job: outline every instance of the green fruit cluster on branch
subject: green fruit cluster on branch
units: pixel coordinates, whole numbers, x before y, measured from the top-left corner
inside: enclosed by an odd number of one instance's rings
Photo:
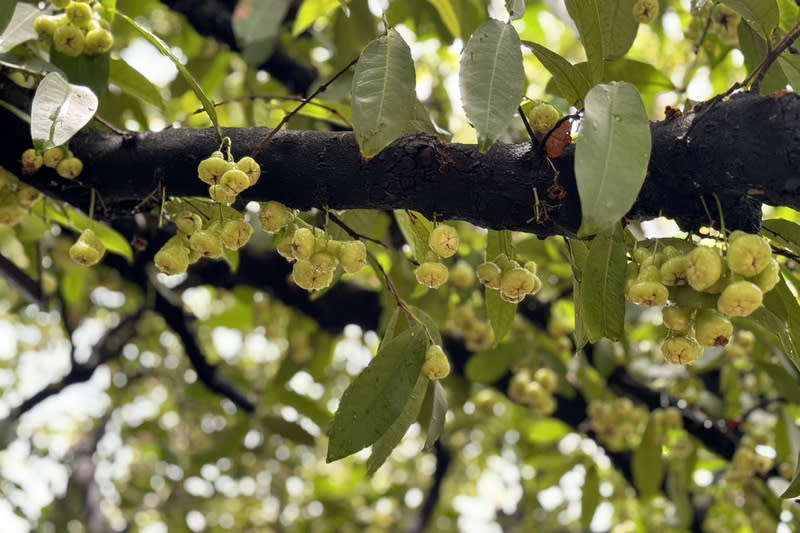
[[[209,157],[201,161],[198,165],[198,178],[209,185],[209,195],[213,201],[228,205],[234,202],[239,194],[248,188],[256,184],[261,174],[261,167],[252,157],[246,156],[235,162],[229,153],[227,159],[221,151],[216,151]]]
[[[668,306],[661,310],[664,324],[669,330],[669,336],[662,345],[662,353],[667,360],[675,364],[691,364],[702,356],[704,347],[726,345],[733,334],[733,326],[730,317],[747,317],[762,305],[763,294],[773,289],[780,280],[780,268],[767,241],[758,235],[736,231],[729,236],[724,252],[722,248],[698,245],[685,254],[670,245],[656,252],[641,247],[633,251],[633,262],[629,263],[625,293],[628,300],[637,305],[650,306]]]
[[[83,162],[78,158],[67,148],[63,146],[57,146],[40,152],[32,148],[26,149],[22,154],[20,158],[22,174],[29,175],[35,173],[43,166],[55,169],[59,176],[66,179],[74,179],[78,177],[83,170]]]
[[[617,452],[632,450],[638,446],[648,422],[649,412],[646,407],[634,404],[629,398],[619,398],[590,401],[587,411],[592,427],[598,438],[608,450]]]
[[[529,260],[523,267],[517,261],[510,259],[504,254],[499,254],[493,261],[485,262],[478,266],[476,273],[480,282],[489,290],[499,290],[502,299],[511,303],[519,303],[528,295],[535,295],[542,288],[542,283],[537,274],[537,264]]]
[[[0,227],[10,227],[19,223],[28,211],[29,208],[41,197],[41,193],[34,188],[22,182],[13,174],[0,166]]]
[[[114,43],[114,38],[110,31],[110,23],[105,17],[105,9],[93,0],[85,1],[67,1],[60,0],[49,2],[53,7],[64,11],[53,15],[39,15],[34,22],[34,29],[41,40],[52,44],[55,50],[67,56],[76,57],[82,55],[100,55],[110,51]]]
[[[432,289],[437,289],[446,283],[450,278],[450,270],[440,260],[444,258],[450,258],[457,253],[460,242],[459,234],[453,226],[445,224],[439,224],[430,232],[428,242],[429,250],[424,261],[415,270],[415,276],[419,284]],[[461,267],[457,284],[462,287],[471,285],[471,281],[467,279],[469,274]]]
[[[509,383],[508,394],[511,399],[524,405],[530,406],[535,414],[541,416],[548,416],[554,413],[557,407],[557,401],[553,394],[558,386],[558,376],[552,369],[545,367],[540,367],[532,373],[527,367],[516,372]]]
[[[69,255],[74,262],[86,267],[93,266],[101,260],[105,253],[105,247],[92,229],[84,229],[79,238],[69,251]]]

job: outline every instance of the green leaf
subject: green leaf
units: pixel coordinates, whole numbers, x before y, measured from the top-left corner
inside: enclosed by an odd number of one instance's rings
[[[116,0],[100,0],[100,4],[104,9],[106,14],[106,18],[109,23],[113,23],[116,12]]]
[[[31,134],[35,148],[44,149],[64,144],[76,133],[91,120],[97,110],[98,100],[94,93],[86,87],[69,84],[59,73],[53,72],[44,77],[37,88],[33,101],[31,119]]]
[[[796,369],[800,372],[800,355],[797,349],[800,339],[800,305],[783,277],[773,290],[765,295],[765,302],[772,301],[773,296],[777,296],[783,307],[783,312],[779,312],[778,316],[786,320],[788,327],[788,333],[791,338],[791,348],[786,355],[790,360]]]
[[[261,423],[268,433],[276,434],[284,437],[296,443],[311,446],[315,444],[315,438],[297,423],[288,421],[281,417],[272,415],[273,416],[265,416],[261,418]]]
[[[461,34],[458,16],[455,11],[451,0],[427,0],[435,8],[447,29],[454,38],[461,38]]]
[[[581,71],[558,54],[537,43],[526,41],[521,42],[530,49],[552,76],[561,96],[571,104],[579,109],[583,108],[583,101],[592,86]]]
[[[495,337],[495,344],[499,344],[509,332],[515,318],[518,304],[514,304],[506,301],[501,298],[499,291],[486,289],[484,297],[487,311],[487,315]],[[490,261],[502,253],[513,259],[514,252],[511,240],[511,232],[507,230],[499,231],[489,230],[487,237],[486,260]]]
[[[522,99],[525,79],[519,38],[514,27],[496,20],[489,20],[477,29],[470,37],[462,53],[460,65],[460,89],[466,115],[477,131],[478,139],[478,148],[483,152],[487,151],[508,126]]]
[[[785,248],[796,255],[800,255],[800,225],[785,219],[769,219],[762,222],[762,228],[770,238],[778,245]]]
[[[257,67],[263,64],[273,53],[279,41],[281,26],[291,4],[291,0],[239,0],[233,12],[231,19],[231,25],[243,58],[250,66]]]
[[[9,24],[15,11],[16,6],[20,3],[7,0],[0,2],[0,32],[3,32]]]
[[[0,55],[0,64],[13,69],[20,70],[39,76],[43,76],[50,72],[57,72],[66,78],[66,75],[60,69],[51,63],[38,58],[25,57],[10,53],[4,53]]]
[[[800,386],[798,383],[797,374],[790,374],[784,367],[772,363],[756,361],[756,365],[768,375],[772,381],[776,391],[779,393],[780,397],[792,403],[800,404]]]
[[[420,308],[415,306],[409,306],[409,308],[419,323],[423,326],[431,341],[434,344],[442,345],[443,343],[438,325],[434,319],[430,315]]]
[[[395,210],[394,213],[399,226],[404,237],[411,248],[413,254],[417,261],[424,262],[426,253],[429,249],[429,239],[430,233],[434,225],[418,212],[406,210]]]
[[[526,7],[525,0],[506,0],[505,2],[508,13],[511,20],[515,20],[520,19],[524,16]]]
[[[581,307],[583,322],[589,342],[595,342],[604,337],[616,340],[622,337],[624,326],[625,303],[624,290],[627,258],[622,228],[618,223],[612,228],[598,234],[591,243],[582,273],[581,290],[582,303]]]
[[[430,381],[424,374],[420,374],[407,402],[399,416],[383,435],[373,444],[370,457],[367,462],[367,471],[369,475],[374,474],[386,460],[392,451],[402,439],[408,429],[418,416]]]
[[[65,55],[54,49],[50,54],[50,61],[64,73],[71,84],[89,87],[99,99],[107,90],[109,78],[109,66],[110,54],[92,55],[84,55],[73,57]]]
[[[348,128],[352,128],[352,115],[350,106],[344,104],[316,99],[310,101],[297,112],[297,115],[323,120],[333,124]],[[272,100],[266,103],[272,109],[281,109],[288,113],[298,108],[298,102],[293,100],[282,101]]]
[[[217,131],[218,137],[222,139],[222,133],[215,107],[200,85],[183,64],[170,50],[164,42],[151,32],[141,26],[128,16],[118,11],[118,15],[127,22],[152,44],[165,56],[170,59],[184,79],[201,102],[209,118]]]
[[[528,350],[528,342],[524,340],[518,340],[512,342],[502,343],[471,357],[467,363],[465,371],[467,378],[472,382],[487,384],[494,383],[507,373],[513,363],[525,356]]]
[[[603,32],[602,33],[600,9],[595,0],[565,0],[566,7],[578,30],[590,67],[590,82],[597,83],[602,80],[605,54]]]
[[[70,228],[78,232],[91,228],[109,252],[120,255],[132,263],[133,259],[133,252],[129,243],[122,235],[109,227],[90,219],[82,213],[68,206],[51,199],[44,201],[38,202],[32,206],[31,212],[66,227]]]
[[[424,105],[417,99],[411,116],[403,129],[403,134],[426,133],[430,135],[436,136],[444,140],[449,140],[452,136],[452,134],[434,122]]]
[[[549,445],[557,442],[573,431],[572,428],[560,420],[553,418],[542,418],[533,420],[525,424],[522,429],[523,433],[529,442],[539,445]]]
[[[371,42],[360,56],[354,73],[352,87],[353,100],[352,107],[354,129],[361,152],[366,158],[372,158],[401,135],[413,109],[416,98],[415,88],[416,76],[410,49],[398,32],[392,29],[387,34]]]
[[[684,528],[688,528],[692,521],[694,514],[694,507],[691,500],[691,481],[690,474],[693,470],[694,461],[676,461],[671,462],[669,472],[666,479],[666,491],[669,498],[675,504],[676,510],[676,514],[680,522],[680,526]]]
[[[749,24],[741,22],[738,26],[739,47],[744,56],[745,64],[749,73],[754,71],[753,70],[761,64],[762,60],[766,57],[768,50],[767,41]],[[788,82],[782,68],[777,63],[773,63],[768,70],[762,81],[760,90],[762,94],[770,94],[785,87]]]
[[[599,481],[599,477],[596,465],[592,464],[587,470],[586,475],[582,489],[581,506],[581,524],[584,529],[588,531],[593,517],[600,502]]]
[[[34,5],[28,3],[18,2],[11,2],[4,0],[5,4],[15,5],[12,17],[8,22],[0,38],[0,53],[8,52],[19,44],[32,39],[37,39],[38,35],[33,27],[33,23],[36,17],[43,13]]]
[[[620,81],[628,82],[636,86],[641,92],[650,91],[655,92],[673,90],[674,85],[668,76],[651,64],[635,60],[625,58],[615,61],[606,63],[603,82]]]
[[[651,151],[651,137],[646,110],[636,88],[627,82],[613,82],[596,86],[587,94],[585,113],[575,152],[575,172],[582,209],[582,222],[579,232],[580,237],[592,235],[610,227],[629,211],[637,197],[646,175]]]
[[[426,350],[430,343],[422,325],[416,324],[382,345],[377,355],[368,366],[352,383],[343,394],[330,428],[330,439],[326,459],[329,463],[350,455],[376,442],[391,426],[403,411],[419,377]]]
[[[500,254],[505,254],[509,259],[513,259],[514,255],[514,250],[512,242],[512,232],[508,230],[488,230],[487,237],[486,261],[492,261]]]
[[[800,497],[800,455],[798,458],[796,470],[794,476],[789,485],[785,490],[779,497],[783,499],[795,498]]]
[[[723,3],[737,11],[747,23],[769,42],[771,42],[772,34],[773,30],[777,27],[780,21],[780,12],[776,0],[719,0]]]
[[[655,422],[651,419],[642,437],[641,443],[633,453],[632,464],[632,471],[634,483],[639,493],[640,499],[645,499],[658,493],[664,477],[665,469],[662,457],[661,443],[658,437]]]
[[[422,451],[430,451],[443,432],[446,419],[448,404],[445,391],[439,380],[429,382],[425,404],[430,403],[430,415],[426,417],[429,421],[427,425],[427,437]]]
[[[292,33],[292,37],[297,37],[318,20],[344,3],[339,0],[305,0],[298,11],[293,24]]]
[[[148,104],[163,110],[164,103],[159,89],[154,85],[144,76],[122,59],[118,59],[112,58],[110,62],[109,82],[115,85],[125,92],[133,96],[138,98]]]
[[[602,0],[598,5],[598,9],[603,46],[603,56],[606,61],[615,61],[621,58],[628,52],[634,41],[638,30],[639,24],[631,14],[636,0]]]

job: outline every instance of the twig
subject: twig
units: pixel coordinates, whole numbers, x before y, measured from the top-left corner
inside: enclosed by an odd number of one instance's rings
[[[530,138],[533,149],[536,149],[538,142],[536,138],[535,134],[531,127],[529,122],[521,106],[518,106],[518,111],[521,119]]]
[[[307,98],[294,95],[286,95],[267,94],[263,95],[251,95],[222,101],[214,103],[215,108],[233,103],[239,103],[243,101],[253,101],[265,99],[291,101],[305,103],[302,105],[309,105],[318,107],[329,112],[337,117],[351,129],[353,129],[352,122],[334,108],[330,106],[311,100],[311,97]],[[188,116],[196,115],[204,113],[204,108],[198,108]],[[295,114],[299,108],[293,111]]]
[[[380,246],[386,250],[392,252],[399,254],[400,252],[392,247],[377,239],[366,236],[358,232],[353,229],[332,212],[326,208],[326,213],[330,220],[332,221],[344,230],[351,238],[358,240],[368,241]],[[417,266],[420,264],[413,258],[407,257],[403,254],[400,254],[413,265]]]
[[[752,79],[751,90],[755,92],[760,92],[760,86],[764,79],[768,70],[783,52],[789,48],[800,35],[800,20],[795,25],[773,49],[768,52],[766,56],[762,61],[750,74],[746,79],[744,83],[746,86]]]
[[[266,145],[295,114],[312,100],[327,89],[330,85],[357,63],[359,57],[356,57],[325,83],[318,88],[307,98],[303,98],[301,103],[293,110],[284,116],[281,120],[251,154],[252,157],[256,157],[263,149]]]

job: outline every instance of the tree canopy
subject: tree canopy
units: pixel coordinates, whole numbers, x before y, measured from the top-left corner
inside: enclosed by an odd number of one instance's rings
[[[791,532],[800,520],[800,303],[800,181],[799,5],[793,0],[143,0],[51,0],[0,4],[0,337],[0,517],[9,531],[396,531]]]

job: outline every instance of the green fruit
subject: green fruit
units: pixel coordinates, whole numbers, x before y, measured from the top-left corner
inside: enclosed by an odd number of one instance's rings
[[[53,35],[53,45],[58,52],[71,57],[77,57],[83,53],[85,42],[84,33],[77,27],[71,24],[67,24],[58,27]]]
[[[415,275],[418,282],[427,287],[435,289],[446,283],[449,277],[449,272],[446,266],[441,263],[435,262],[425,262],[415,269]]]
[[[293,218],[293,214],[286,206],[279,202],[273,201],[268,201],[260,205],[259,219],[263,230],[268,233],[273,234],[280,232]]]
[[[687,283],[687,275],[686,271],[687,265],[687,260],[686,256],[681,255],[668,258],[660,267],[660,274],[662,283],[667,286],[683,285]]]
[[[556,373],[549,368],[544,367],[537,369],[533,377],[534,381],[539,384],[542,388],[549,393],[551,393],[555,391],[558,385],[558,377]]]
[[[442,224],[432,230],[429,237],[429,246],[435,253],[444,258],[448,258],[452,256],[456,253],[460,243],[460,239],[457,231],[453,226]]]
[[[75,157],[67,157],[58,164],[55,171],[62,177],[66,179],[74,179],[83,171],[83,164],[81,160]]]
[[[749,280],[759,286],[763,293],[766,293],[772,290],[780,281],[780,267],[777,261],[773,258],[771,258],[765,269],[761,271],[758,275]]]
[[[433,344],[427,349],[422,367],[423,374],[431,381],[445,379],[450,373],[450,364],[448,359],[441,346],[437,344]]]
[[[715,310],[711,309],[702,309],[697,311],[695,318],[695,337],[700,344],[704,346],[726,346],[733,334],[733,325],[727,317]]]
[[[554,106],[544,103],[540,103],[532,108],[528,115],[528,120],[532,130],[538,139],[542,139],[557,123],[560,118],[560,113]]]
[[[365,244],[360,241],[348,241],[341,244],[339,249],[338,256],[343,268],[345,272],[352,273],[357,272],[367,264],[367,252]]]
[[[202,220],[200,215],[190,210],[183,210],[174,217],[174,221],[179,230],[189,235],[190,235],[202,229]]]
[[[338,265],[339,261],[336,256],[326,251],[317,251],[310,257],[309,262],[319,271],[325,273],[334,271]]]
[[[41,168],[43,164],[43,159],[42,155],[38,154],[35,149],[29,148],[22,153],[21,160],[23,174],[32,174]]]
[[[527,261],[524,266],[524,268],[533,274],[537,274],[538,270],[538,266],[536,262],[534,261]]]
[[[57,22],[51,17],[47,15],[38,15],[34,21],[34,29],[40,38],[48,41],[52,40],[54,34],[58,26]]]
[[[30,207],[34,203],[42,196],[40,192],[36,189],[30,186],[24,184],[21,185],[16,194],[18,203],[23,207]]]
[[[640,265],[652,256],[652,252],[646,248],[641,247],[635,249],[632,254],[634,261]]]
[[[460,289],[467,289],[473,286],[475,279],[475,274],[473,268],[465,261],[460,260],[451,268],[449,277],[453,284],[455,286]]]
[[[640,23],[647,24],[651,23],[659,15],[659,4],[658,0],[637,0],[632,9],[632,14],[635,20]]]
[[[333,272],[322,272],[309,262],[304,260],[295,263],[292,273],[292,278],[298,286],[308,291],[324,289],[330,285],[333,279]]]
[[[220,184],[209,185],[209,197],[214,201],[219,203],[228,205],[234,203],[236,200],[236,196],[230,188]]]
[[[261,168],[258,162],[250,156],[246,156],[239,160],[236,165],[238,169],[244,172],[249,177],[250,186],[254,186],[259,179],[261,174]]]
[[[662,353],[665,359],[671,363],[685,365],[692,364],[703,355],[703,348],[694,338],[686,336],[671,336],[662,343]]]
[[[86,35],[84,51],[87,55],[100,55],[110,51],[114,43],[113,35],[107,29],[101,28],[98,28],[90,30]]]
[[[217,184],[224,173],[231,169],[233,165],[220,157],[213,156],[201,161],[198,165],[198,177],[204,182],[210,185]]]
[[[717,305],[719,311],[731,317],[745,317],[749,315],[762,305],[763,299],[763,294],[760,288],[756,285],[748,281],[737,281],[732,283],[720,294]]]
[[[231,250],[237,250],[248,243],[253,233],[253,228],[248,222],[242,219],[234,219],[226,222],[223,226],[220,235],[223,243],[225,247]]]
[[[292,245],[292,240],[291,236],[287,235],[283,235],[276,238],[276,250],[279,254],[290,262],[295,260],[294,255],[294,251]]]
[[[292,239],[292,243],[293,257],[298,260],[303,261],[307,261],[314,253],[316,246],[316,240],[313,231],[307,228],[298,228],[295,232]]]
[[[500,282],[500,288],[501,298],[512,303],[519,303],[529,294],[536,292],[541,286],[541,282],[536,280],[538,280],[537,276],[526,269],[520,267],[516,267],[504,273]]]
[[[4,198],[0,201],[0,226],[15,226],[25,216],[26,212],[24,208],[12,197]]]
[[[50,168],[57,168],[58,164],[68,156],[67,151],[63,147],[59,146],[48,149],[44,152],[42,157],[44,165]]]
[[[691,308],[682,307],[682,306],[671,305],[662,309],[662,316],[664,325],[674,333],[680,335],[686,335],[689,333],[691,322]]]
[[[190,247],[204,257],[214,259],[221,257],[223,254],[223,248],[219,232],[208,229],[198,231],[192,234],[189,241]]]
[[[81,234],[79,238],[73,246],[69,249],[69,254],[73,261],[83,266],[91,266],[99,262],[102,258],[105,252],[105,247],[92,229],[86,229]]]
[[[686,271],[688,284],[694,289],[698,291],[702,291],[712,286],[719,280],[722,273],[722,261],[717,251],[707,247],[702,246],[698,246],[687,255],[687,260]]]
[[[54,6],[55,8],[62,9],[66,7],[70,4],[71,0],[50,0],[50,4]]]
[[[154,260],[157,269],[163,273],[169,275],[175,275],[185,273],[189,265],[189,250],[185,245],[185,239],[175,236],[170,239],[155,255]]]
[[[655,281],[638,281],[629,287],[628,296],[630,301],[636,305],[653,306],[661,306],[667,303],[669,296],[669,292],[666,286],[659,282]]]
[[[502,271],[496,263],[492,262],[484,262],[477,267],[476,274],[480,283],[490,289],[497,290],[499,289],[502,276]]]
[[[220,177],[220,185],[228,188],[232,193],[237,195],[250,186],[250,180],[247,174],[240,170],[234,168],[227,171]]]
[[[91,7],[84,3],[80,2],[76,2],[72,1],[66,7],[65,12],[68,20],[78,28],[86,28],[89,24],[92,18],[92,11]]]
[[[772,253],[771,248],[767,241],[758,235],[745,234],[735,239],[729,244],[726,257],[729,268],[735,273],[748,277],[755,276],[765,269],[772,258]]]
[[[741,20],[741,16],[738,12],[724,4],[716,4],[712,10],[711,14],[711,18],[715,25],[719,26],[727,31],[736,29]]]

